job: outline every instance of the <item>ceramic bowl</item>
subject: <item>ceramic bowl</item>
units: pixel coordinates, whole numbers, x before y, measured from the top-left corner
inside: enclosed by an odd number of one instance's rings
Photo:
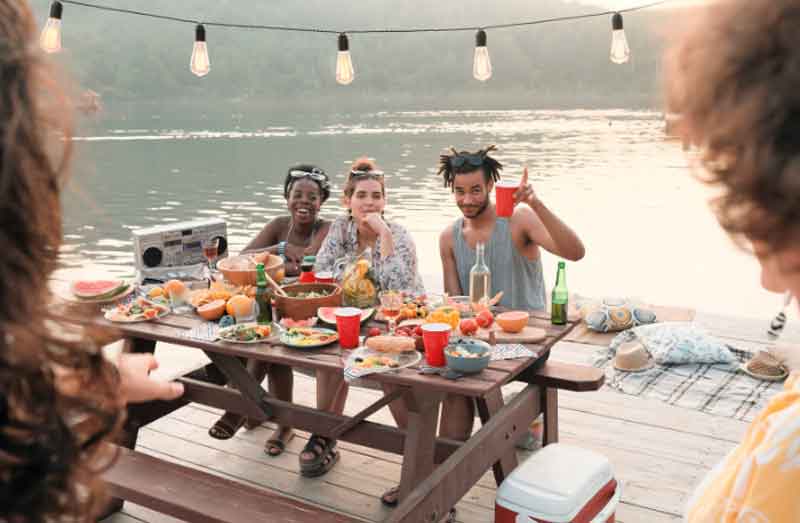
[[[445,355],[447,367],[456,372],[467,374],[473,374],[481,371],[489,366],[491,348],[488,343],[476,339],[460,337],[452,338],[445,350]],[[460,352],[466,352],[473,356],[465,356],[453,353],[457,350]]]

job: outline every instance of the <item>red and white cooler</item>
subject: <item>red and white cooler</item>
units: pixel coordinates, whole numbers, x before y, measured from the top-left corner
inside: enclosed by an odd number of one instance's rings
[[[576,447],[560,444],[551,444],[534,454],[514,470],[499,487],[496,494],[495,523],[614,523],[616,510],[620,499],[621,487],[615,479],[609,461],[600,454]]]

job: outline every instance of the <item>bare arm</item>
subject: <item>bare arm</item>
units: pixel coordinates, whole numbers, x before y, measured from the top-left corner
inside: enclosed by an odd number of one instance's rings
[[[463,294],[458,276],[457,268],[453,246],[453,226],[451,225],[440,234],[439,242],[443,273],[444,283],[444,289],[447,294],[453,296],[459,296]]]
[[[527,181],[528,177],[527,168],[525,168],[520,188],[515,192],[515,199],[519,202],[527,204],[531,209],[519,208],[514,212],[513,221],[521,226],[529,241],[560,257],[573,261],[577,261],[583,258],[586,250],[577,234],[550,210],[536,195],[531,186]]]
[[[253,252],[269,252],[273,254],[277,254],[277,245],[280,241],[280,234],[284,227],[285,217],[279,217],[271,220],[264,226],[257,236],[250,241],[242,251],[242,253]]]

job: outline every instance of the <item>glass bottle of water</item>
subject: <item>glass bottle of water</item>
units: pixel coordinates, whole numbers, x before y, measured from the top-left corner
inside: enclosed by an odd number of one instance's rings
[[[491,294],[491,273],[485,261],[485,244],[478,242],[476,248],[476,260],[475,264],[470,271],[470,283],[469,294],[470,302],[475,303],[479,303],[490,298]]]

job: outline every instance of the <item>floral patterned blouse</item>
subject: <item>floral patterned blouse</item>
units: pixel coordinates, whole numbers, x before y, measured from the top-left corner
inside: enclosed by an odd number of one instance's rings
[[[371,253],[371,263],[381,290],[403,290],[419,295],[424,293],[424,285],[418,270],[418,263],[415,244],[411,236],[404,227],[393,222],[387,222],[394,241],[394,253],[384,259],[381,258],[381,241],[379,237]],[[341,216],[334,221],[316,257],[315,271],[332,271],[335,278],[340,281],[347,263],[354,258],[358,252],[357,226],[349,216]]]

